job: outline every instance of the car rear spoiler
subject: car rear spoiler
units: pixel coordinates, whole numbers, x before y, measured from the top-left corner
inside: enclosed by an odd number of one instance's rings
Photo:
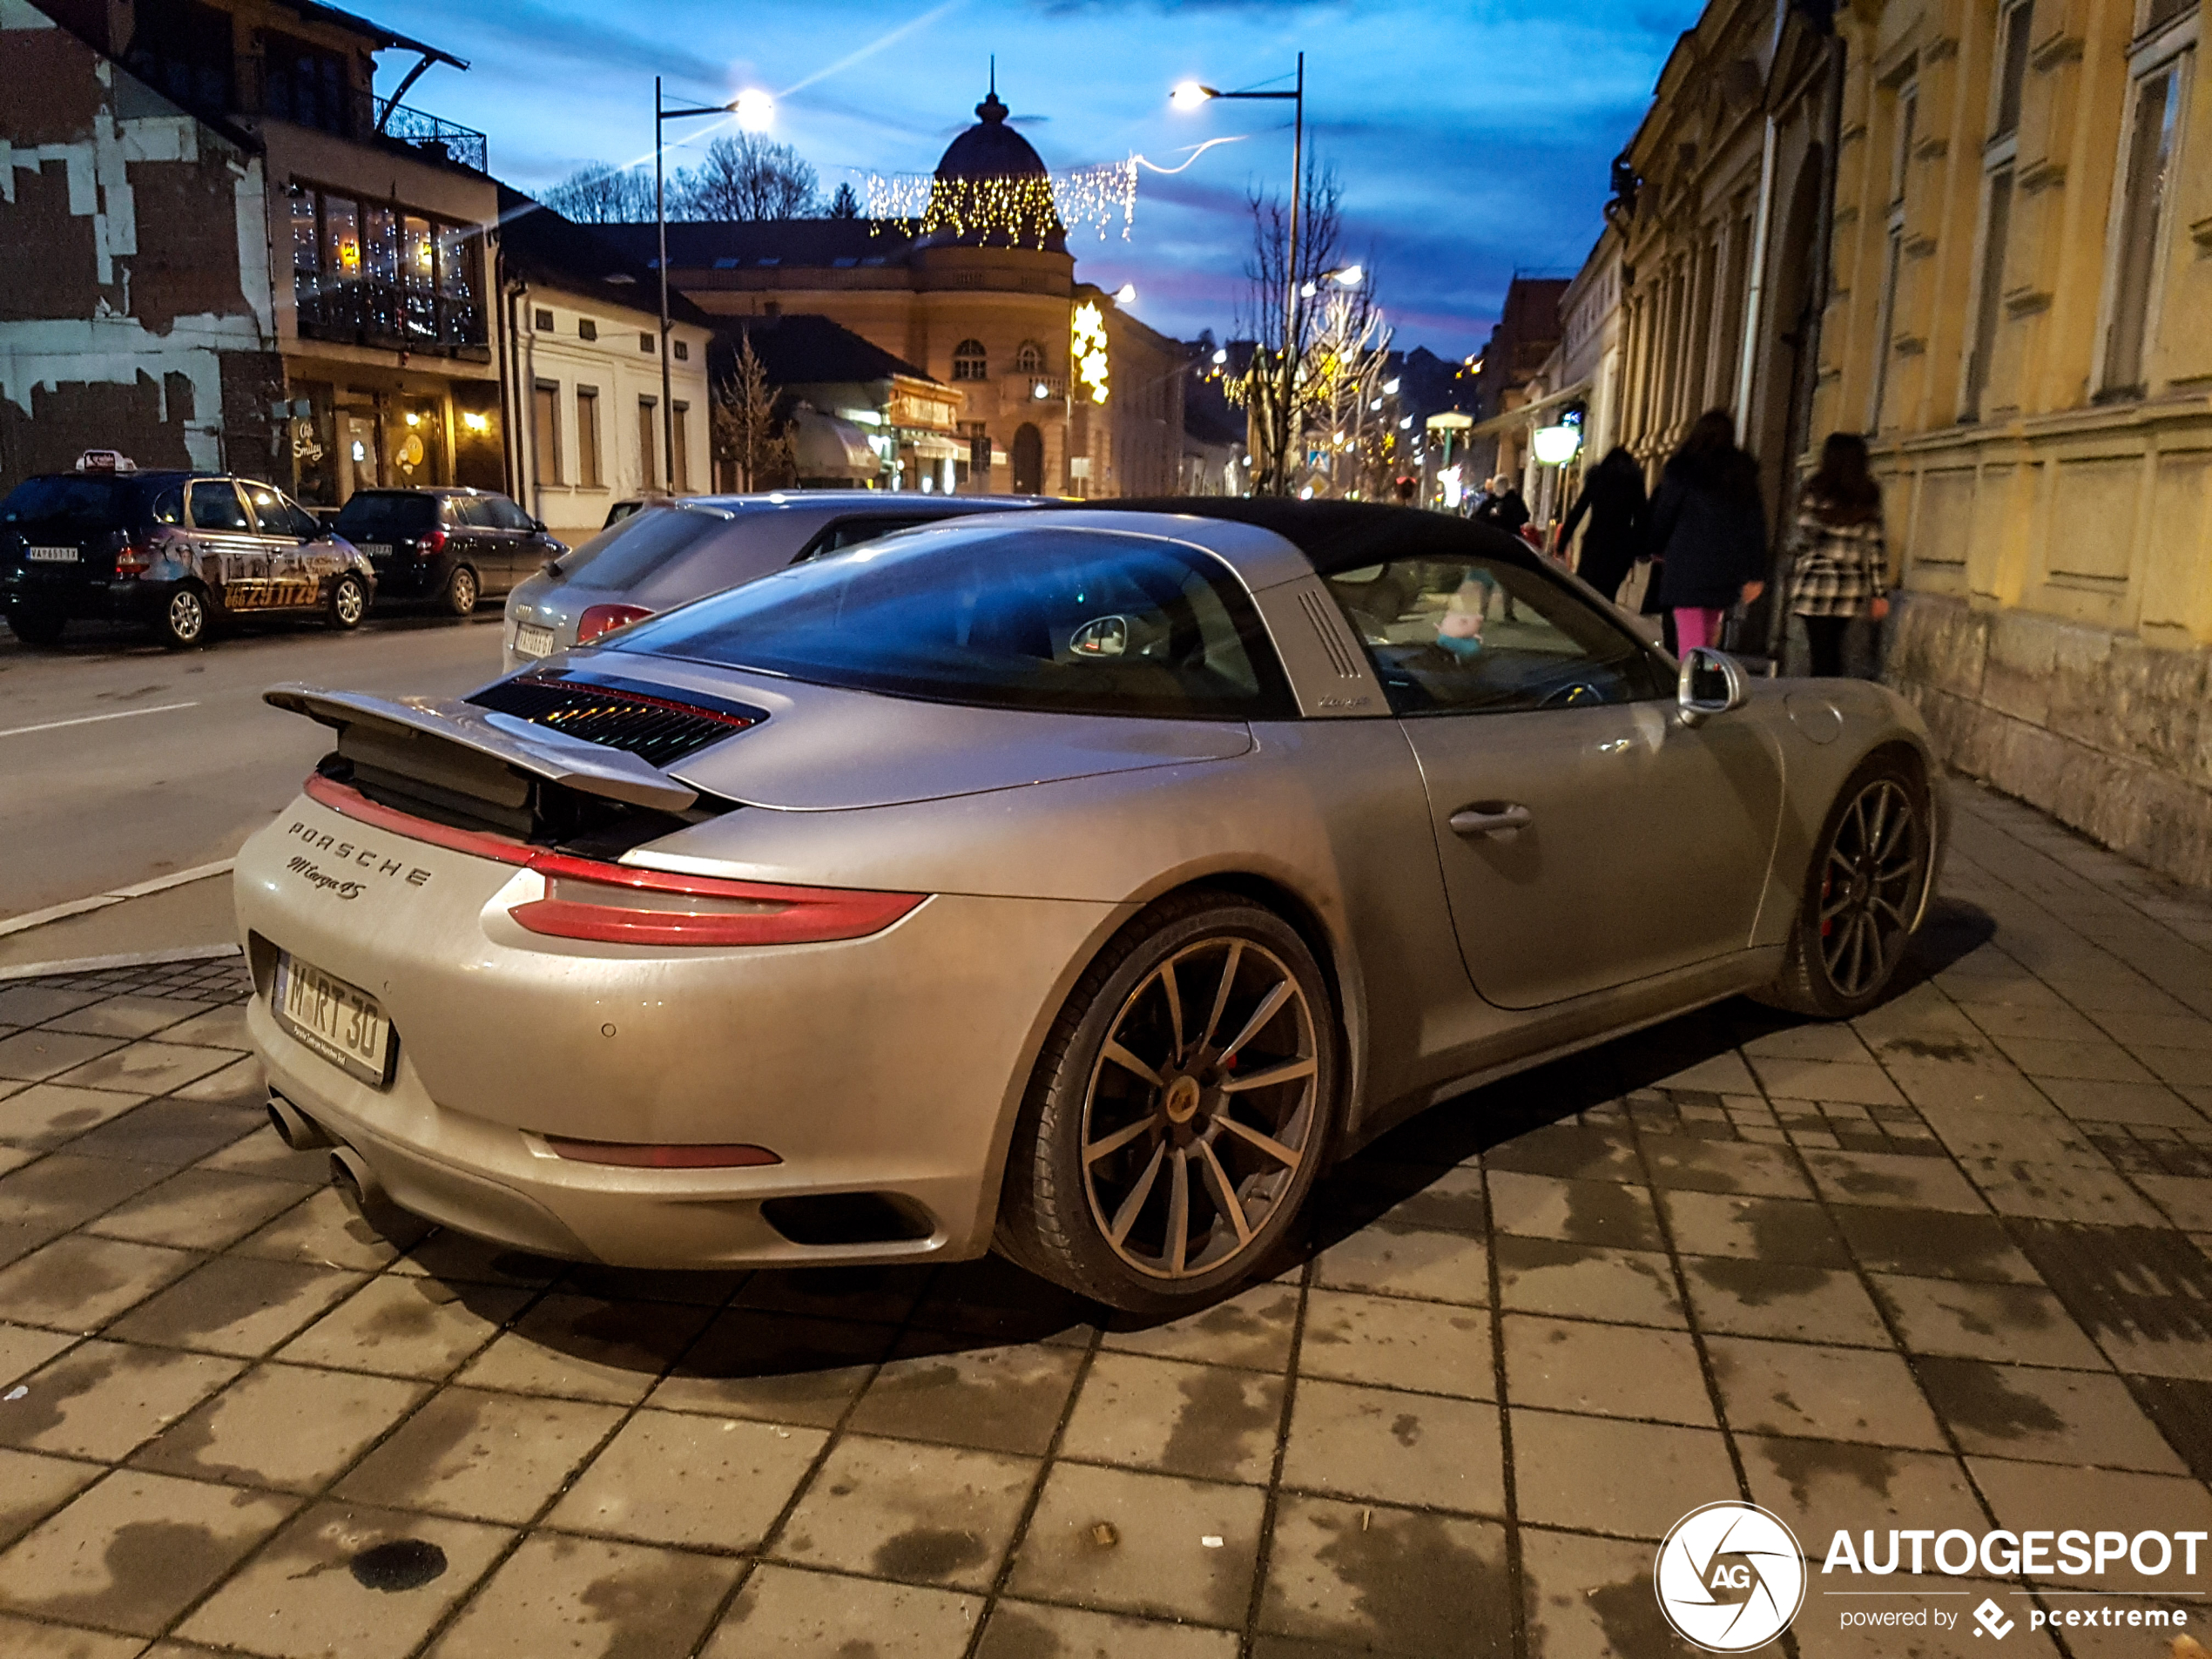
[[[404,742],[423,734],[490,759],[523,773],[582,793],[671,813],[681,813],[696,804],[698,793],[631,753],[585,742],[457,700],[434,698],[388,699],[358,692],[330,691],[302,684],[282,684],[264,691],[265,703],[307,717],[345,734],[351,729]]]

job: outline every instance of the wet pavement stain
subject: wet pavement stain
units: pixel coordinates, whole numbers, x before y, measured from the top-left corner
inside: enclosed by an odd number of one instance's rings
[[[1819,1264],[1843,1266],[1845,1258],[1840,1239],[1817,1204],[1791,1200],[1754,1200],[1747,1202],[1739,1216],[1750,1230],[1756,1258],[1767,1263]]]
[[[686,1651],[722,1585],[705,1563],[674,1562],[643,1569],[609,1573],[594,1579],[581,1593],[578,1603],[608,1630],[606,1643],[596,1659],[654,1659]]]
[[[384,1593],[397,1593],[418,1588],[435,1580],[448,1569],[448,1557],[437,1544],[417,1539],[397,1539],[370,1546],[353,1554],[347,1564],[353,1578],[365,1588]]]
[[[1880,1042],[1878,1047],[1884,1054],[1948,1062],[1972,1062],[1986,1057],[1989,1050],[1963,1038],[1932,1039],[1900,1035]]]
[[[24,1398],[0,1404],[0,1443],[23,1445],[64,1423],[65,1404],[86,1394],[112,1376],[120,1366],[132,1364],[144,1370],[159,1363],[162,1356],[113,1348],[94,1348],[71,1354],[26,1382],[27,1392]]]
[[[1707,1285],[1735,1298],[1747,1307],[1764,1307],[1786,1298],[1810,1295],[1825,1288],[1838,1274],[1828,1269],[1795,1264],[1725,1258],[1698,1258],[1688,1264],[1692,1273]]]
[[[873,1555],[873,1570],[884,1576],[900,1579],[941,1580],[964,1568],[981,1564],[988,1554],[983,1541],[976,1534],[963,1529],[918,1527],[895,1535],[877,1548]]]
[[[2184,1236],[2142,1228],[2085,1227],[2041,1223],[2020,1228],[2024,1252],[2073,1318],[2093,1335],[2182,1343],[2212,1343],[2212,1262]]]
[[[2028,1271],[2000,1221],[1993,1217],[1886,1207],[1838,1206],[1834,1214],[1845,1239],[1869,1269],[1923,1278],[2000,1281],[2028,1276]]]
[[[1279,1422],[1279,1407],[1267,1403],[1264,1391],[1254,1386],[1257,1401],[1247,1397],[1248,1378],[1227,1368],[1207,1366],[1178,1384],[1183,1401],[1162,1454],[1162,1466],[1187,1474],[1233,1479],[1244,1456],[1248,1438],[1271,1434]]]
[[[1019,1609],[1001,1604],[991,1617],[981,1646],[979,1659],[1063,1659],[1069,1651],[1056,1633]]]
[[[1585,1244],[1649,1248],[1657,1243],[1654,1224],[1647,1210],[1635,1201],[1639,1190],[1615,1183],[1581,1181],[1569,1187],[1568,1211],[1562,1227],[1570,1241]]]
[[[1824,1474],[1848,1478],[1878,1497],[1887,1499],[1898,1467],[1892,1455],[1883,1448],[1838,1442],[1778,1439],[1764,1441],[1759,1449],[1777,1476],[1788,1481],[1794,1500],[1801,1506],[1810,1503],[1812,1483]]]
[[[1689,1653],[1693,1651],[1676,1635],[1661,1611],[1650,1580],[1643,1579],[1629,1582],[1611,1584],[1587,1592],[1588,1604],[1597,1617],[1615,1659],[1651,1659],[1652,1656]],[[1541,1655],[1541,1643],[1534,1645],[1534,1651]]]
[[[2046,1401],[2008,1386],[1996,1366],[1977,1360],[1923,1359],[1919,1365],[1922,1382],[1941,1416],[1954,1426],[2009,1440],[2063,1431],[2067,1425]]]
[[[1394,1652],[1461,1656],[1511,1650],[1512,1598],[1502,1559],[1494,1560],[1453,1540],[1441,1518],[1426,1514],[1372,1513],[1364,1527],[1360,1516],[1317,1516],[1316,1525],[1334,1535],[1316,1554],[1353,1594],[1362,1638],[1383,1637]]]
[[[206,1527],[174,1521],[132,1521],[119,1527],[107,1544],[103,1559],[110,1582],[104,1589],[41,1601],[39,1609],[49,1615],[150,1635],[192,1597],[227,1563],[233,1553]]]

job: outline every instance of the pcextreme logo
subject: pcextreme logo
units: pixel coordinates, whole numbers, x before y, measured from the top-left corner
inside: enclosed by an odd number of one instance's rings
[[[1803,1604],[1806,1590],[1805,1564],[1794,1534],[1777,1516],[1752,1504],[1728,1501],[1703,1506],[1680,1519],[1660,1545],[1655,1569],[1655,1588],[1662,1613],[1679,1635],[1699,1648],[1716,1653],[1741,1653],[1765,1645],[1787,1629]]]

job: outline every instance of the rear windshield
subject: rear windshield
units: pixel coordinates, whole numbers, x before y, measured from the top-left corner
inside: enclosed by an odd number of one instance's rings
[[[396,535],[409,535],[435,527],[438,504],[434,497],[402,492],[363,491],[353,495],[341,509],[335,522],[336,533],[351,540],[388,538]]]
[[[85,529],[119,527],[130,523],[148,487],[144,480],[108,476],[63,475],[28,479],[16,488],[0,505],[0,524],[54,523]]]
[[[692,508],[655,506],[621,519],[558,560],[558,569],[569,579],[583,578],[587,571],[592,587],[613,590],[628,590],[732,523],[726,514]]]
[[[1249,598],[1230,571],[1211,556],[1152,536],[1076,529],[997,528],[973,522],[918,530],[788,569],[626,630],[611,648],[777,673],[804,681],[967,704],[1101,714],[1222,718],[1283,718],[1292,710],[1287,687]]]

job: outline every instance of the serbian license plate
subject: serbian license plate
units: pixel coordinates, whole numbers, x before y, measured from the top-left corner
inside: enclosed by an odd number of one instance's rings
[[[516,656],[539,658],[550,654],[554,647],[554,630],[547,625],[519,624],[516,631],[515,650]]]
[[[280,1025],[298,1041],[351,1075],[380,1089],[391,1081],[394,1044],[389,1022],[373,996],[285,953],[280,952],[276,968],[274,1011]]]
[[[79,550],[73,547],[45,546],[28,546],[24,556],[28,561],[47,563],[78,563],[80,557]]]
[[[388,559],[393,552],[393,546],[389,543],[362,543],[358,545],[360,551],[373,561]]]

